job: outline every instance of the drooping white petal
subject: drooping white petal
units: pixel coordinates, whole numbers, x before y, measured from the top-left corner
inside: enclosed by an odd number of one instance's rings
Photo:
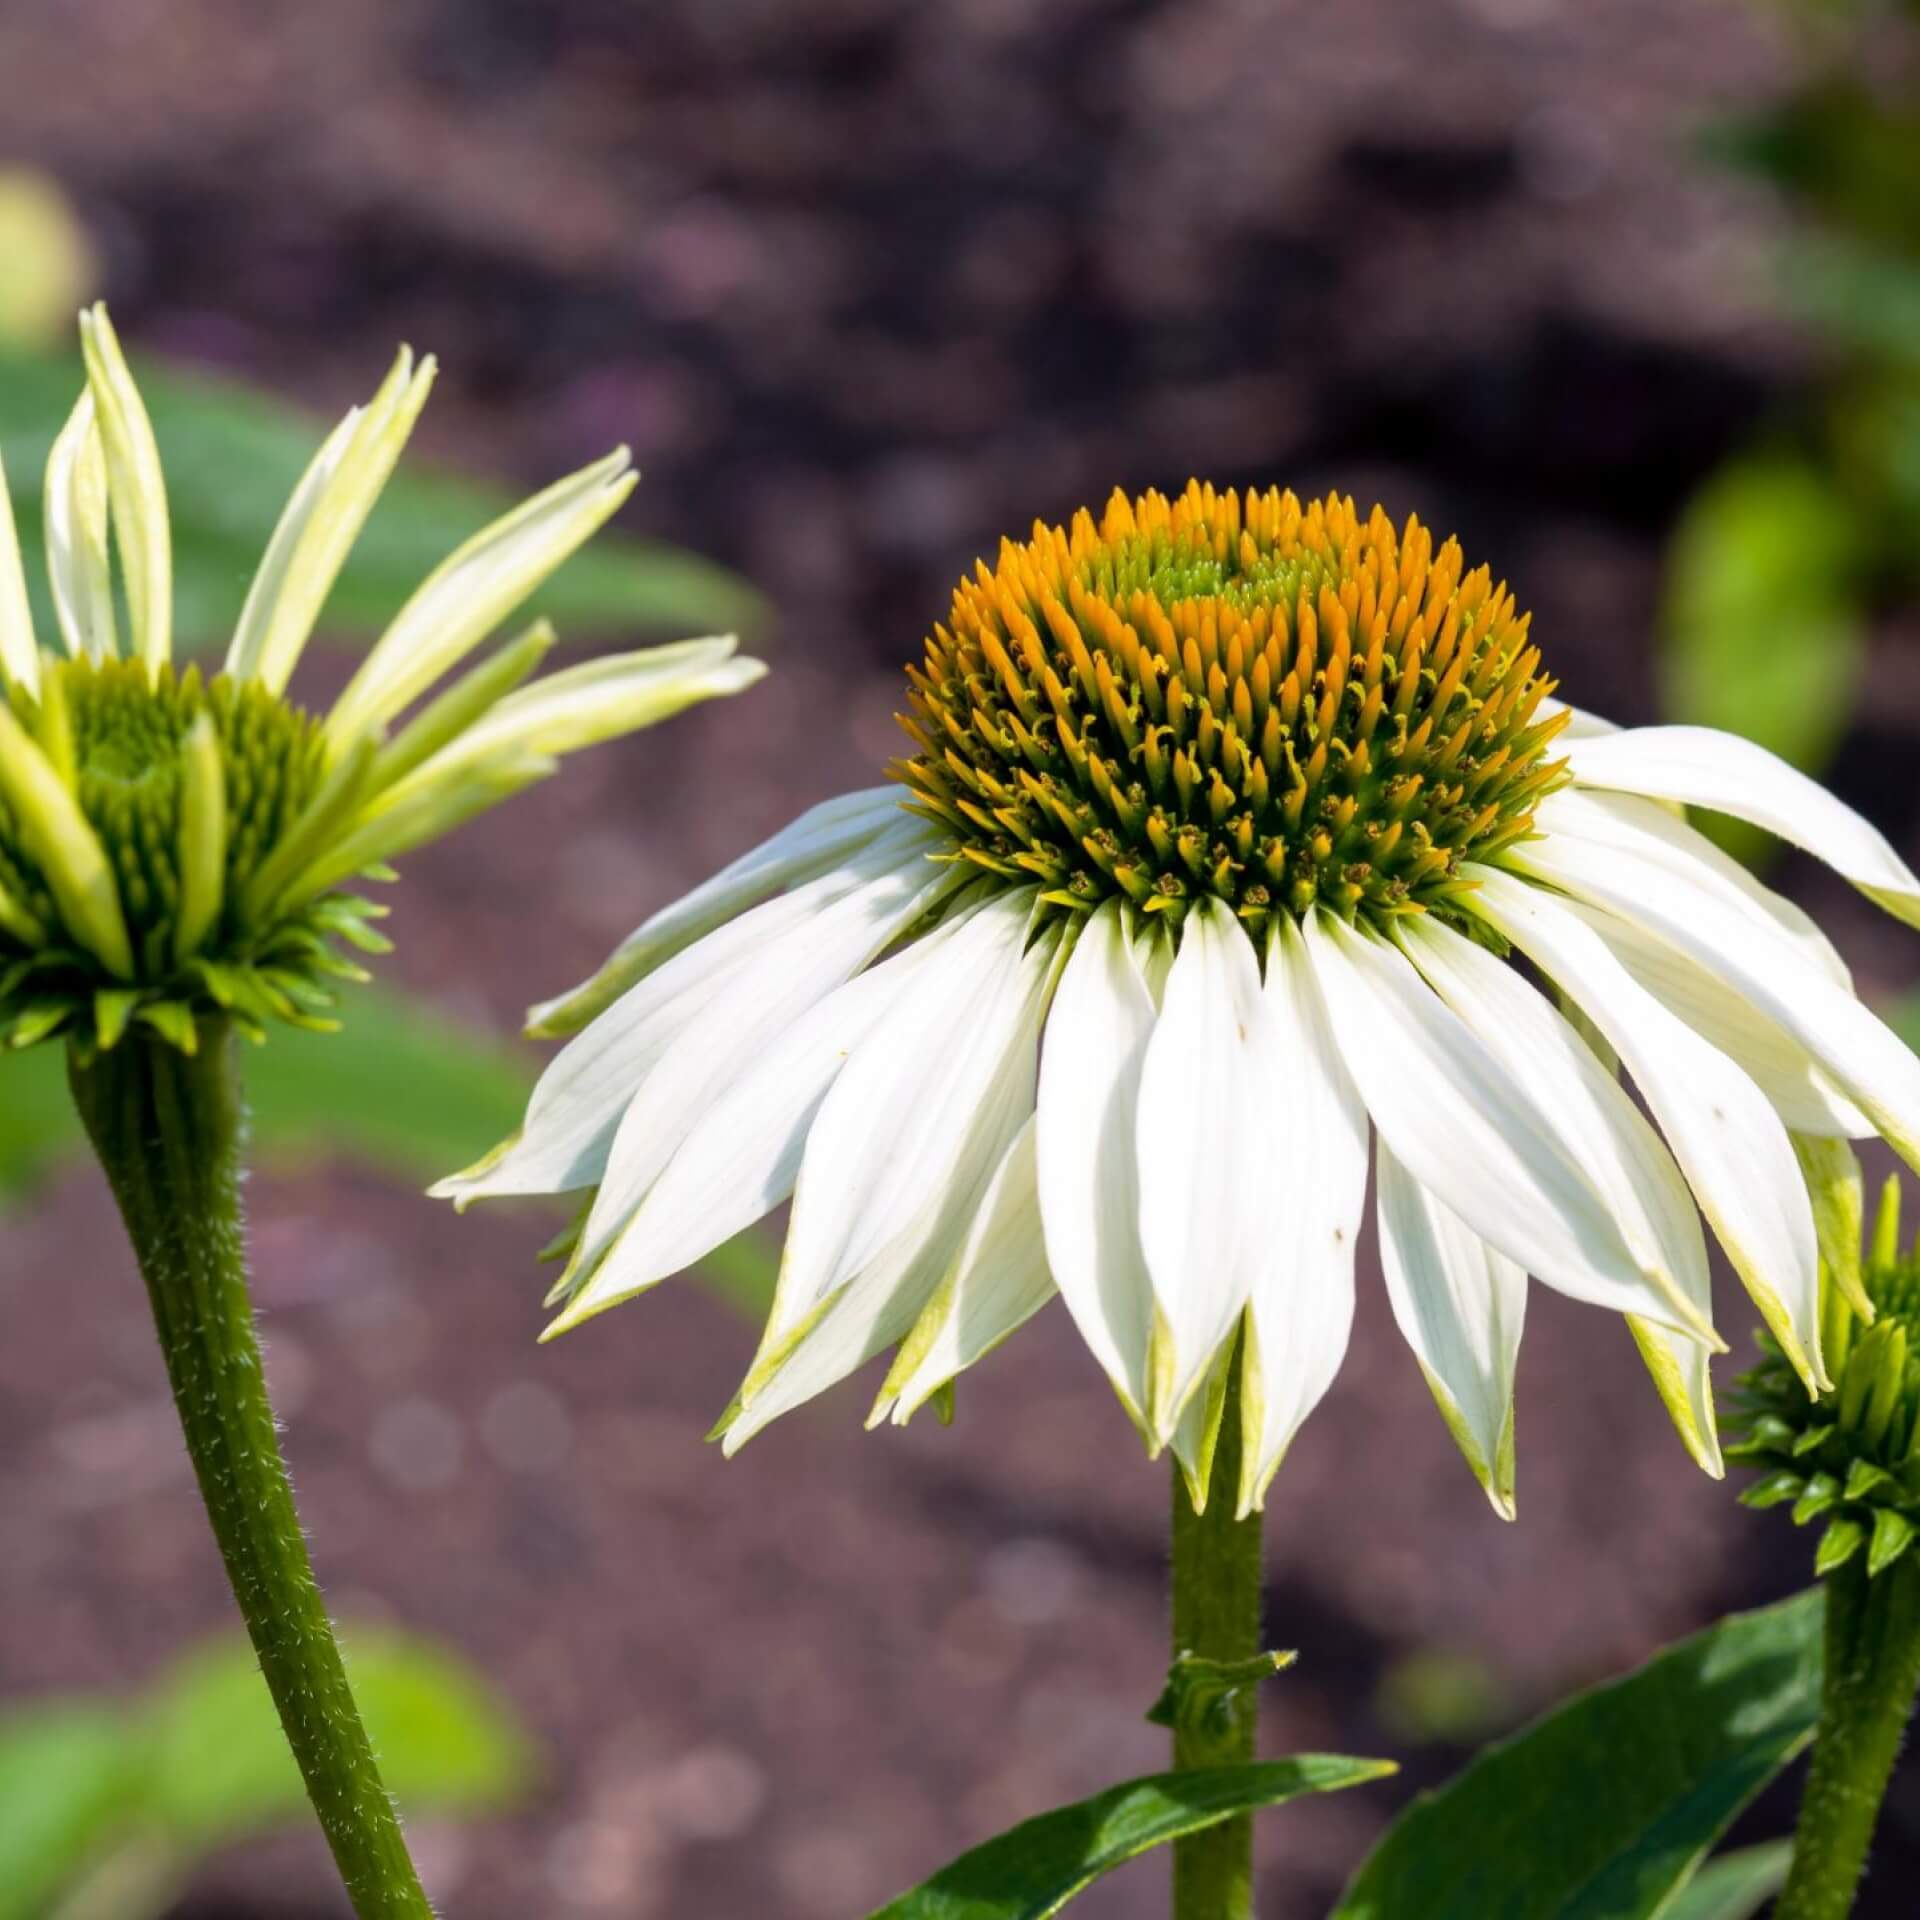
[[[83,393],[50,451],[44,487],[44,530],[49,580],[57,621],[71,656],[111,659],[117,650],[108,542],[109,511],[106,462],[91,392]]]
[[[1630,1072],[1743,1282],[1796,1367],[1814,1384],[1825,1384],[1819,1356],[1819,1279],[1814,1222],[1786,1127],[1755,1081],[1641,987],[1595,932],[1557,898],[1504,872],[1469,865],[1463,875],[1477,884],[1468,901],[1474,911],[1528,955],[1587,1014]]]
[[[415,366],[411,351],[403,347],[378,391],[364,408],[353,410],[328,438],[291,497],[259,568],[228,654],[227,670],[238,677],[259,679],[271,692],[284,692],[346,559],[393,472],[430,393],[438,369],[431,355]]]
[[[1710,1377],[1710,1354],[1697,1342],[1638,1316],[1628,1316],[1628,1324],[1650,1376],[1690,1456],[1711,1478],[1723,1478],[1725,1469],[1718,1434]]]
[[[1089,915],[1063,973],[1048,1019],[1038,1087],[1037,1166],[1048,1262],[1082,1336],[1137,1422],[1146,1421],[1148,1349],[1153,1320],[1153,1291],[1140,1242],[1138,1157],[1135,1137],[1141,1071],[1156,1015],[1154,993],[1131,938],[1128,910],[1116,899]]]
[[[1425,1377],[1449,1429],[1498,1514],[1515,1518],[1514,1380],[1528,1284],[1524,1269],[1485,1243],[1408,1173],[1384,1143],[1377,1159],[1377,1211],[1383,1271],[1394,1316]]]
[[[982,1358],[1041,1309],[1057,1292],[1048,1267],[1039,1212],[1035,1123],[1031,1116],[1008,1148],[977,1211],[954,1264],[907,1339],[870,1416],[869,1426],[888,1416],[903,1425],[929,1398]]]
[[[441,564],[416,591],[369,654],[326,719],[326,737],[337,754],[359,735],[378,730],[475,648],[620,507],[638,481],[625,448],[553,486],[489,526]]]
[[[1206,895],[1188,913],[1141,1070],[1135,1137],[1139,1164],[1140,1236],[1159,1314],[1145,1409],[1154,1440],[1163,1445],[1247,1303],[1253,1276],[1253,1232],[1262,1212],[1260,1183],[1274,1176],[1265,1152],[1271,1138],[1255,1113],[1254,1078],[1271,1049],[1255,1052],[1268,1027],[1258,961],[1248,933],[1225,905]]]
[[[599,1178],[599,1189],[578,1250],[580,1270],[589,1271],[601,1260],[714,1099],[745,1073],[799,1020],[874,957],[899,928],[910,925],[956,887],[962,876],[951,866],[920,859],[821,907],[798,933],[745,952],[731,969],[722,991],[685,1013],[633,1089]]]
[[[39,657],[4,463],[0,460],[0,681],[24,688],[28,693],[37,695],[39,686]]]
[[[1364,1104],[1342,1062],[1299,927],[1285,915],[1277,916],[1268,944],[1264,997],[1269,1017],[1249,1090],[1271,1144],[1271,1161],[1261,1177],[1265,1227],[1254,1234],[1245,1392],[1246,1438],[1238,1509],[1243,1515],[1259,1504],[1297,1430],[1331,1385],[1347,1350],[1354,1310],[1354,1263],[1367,1177],[1368,1125]]]
[[[1808,1051],[1904,1159],[1920,1166],[1920,1060],[1852,994],[1788,944],[1757,938],[1746,919],[1653,861],[1564,834],[1554,834],[1510,848],[1505,863],[1559,887],[1653,934],[1720,981],[1728,994],[1749,1001]]]
[[[106,466],[114,529],[120,554],[135,657],[154,669],[171,659],[172,583],[171,538],[163,471],[151,423],[104,306],[98,304],[80,315],[80,338]]]
[[[855,852],[830,871],[728,922],[680,953],[621,998],[556,1056],[535,1087],[522,1133],[472,1168],[443,1181],[432,1191],[463,1206],[480,1197],[572,1191],[599,1184],[622,1116],[645,1078],[699,1011],[734,985],[743,970],[792,940],[798,953],[828,943],[846,958],[843,979],[852,975],[910,924],[925,882],[928,836],[895,833]]]
[[[776,892],[818,877],[902,817],[902,789],[888,786],[851,793],[822,802],[635,929],[591,978],[566,994],[530,1009],[527,1032],[536,1037],[556,1037],[578,1031],[651,970],[728,920]]]
[[[1007,1148],[1034,1111],[1038,1040],[1060,940],[1054,931],[1028,947],[1029,899],[1017,893],[990,900],[927,964],[910,992],[889,1009],[854,1052],[828,1094],[807,1141],[778,1288],[761,1347],[724,1436],[730,1453],[776,1416],[810,1399],[909,1332],[956,1256]]]
[[[1644,1116],[1562,1015],[1514,969],[1469,939],[1430,917],[1410,918],[1400,929],[1402,946],[1429,982],[1509,1073],[1528,1086],[1538,1108],[1557,1131],[1573,1163],[1581,1167],[1669,1310],[1659,1317],[1705,1334],[1711,1323],[1709,1272],[1699,1216],[1675,1161]]]
[[[1536,830],[1546,834],[1571,834],[1601,847],[1616,847],[1661,865],[1748,920],[1763,940],[1785,940],[1842,986],[1852,986],[1851,974],[1843,958],[1817,923],[1797,905],[1763,885],[1744,867],[1697,830],[1658,803],[1629,795],[1569,789],[1547,796],[1536,808]]]
[[[1306,921],[1306,944],[1346,1062],[1379,1134],[1412,1174],[1477,1234],[1538,1278],[1575,1298],[1623,1311],[1657,1314],[1685,1329],[1696,1317],[1643,1268],[1618,1222],[1530,1091],[1422,980],[1406,956],[1377,938],[1320,913]]]
[[[808,1130],[846,1060],[884,1013],[906,994],[927,961],[972,911],[961,906],[915,943],[838,987],[787,1028],[758,1060],[693,1117],[685,1139],[598,1267],[565,1280],[554,1293],[561,1298],[577,1278],[584,1282],[548,1334],[557,1334],[691,1266],[790,1197],[801,1166]]]
[[[1638,794],[1723,812],[1769,831],[1823,860],[1896,917],[1920,927],[1920,880],[1877,828],[1813,780],[1761,745],[1736,735],[1704,727],[1677,725],[1629,729],[1607,738],[1571,742],[1567,761],[1579,785]]]
[[[1727,988],[1723,981],[1669,945],[1631,923],[1570,896],[1560,896],[1566,908],[1597,934],[1636,982],[1753,1079],[1791,1130],[1830,1139],[1872,1136],[1873,1125],[1804,1046],[1778,1022]]]

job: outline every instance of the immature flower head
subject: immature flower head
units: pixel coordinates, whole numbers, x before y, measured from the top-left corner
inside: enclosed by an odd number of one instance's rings
[[[327,715],[305,713],[284,692],[325,600],[425,401],[435,368],[403,351],[382,389],[328,437],[295,492],[261,562],[222,670],[209,679],[172,661],[170,536],[159,448],[103,308],[81,316],[88,385],[50,455],[46,479],[47,572],[64,654],[42,653],[35,637],[3,470],[0,479],[0,1032],[16,1047],[65,1031],[83,1046],[112,1046],[135,1022],[190,1050],[199,1014],[222,1010],[256,1033],[271,1019],[323,1025],[330,977],[358,975],[333,941],[379,951],[378,908],[340,889],[554,770],[560,755],[750,684],[762,670],[722,638],[604,659],[527,684],[553,640],[543,625],[502,647],[414,712],[417,702],[476,649],[623,501],[635,482],[624,450],[549,489],[456,551],[412,596]]]
[[[1791,1503],[1795,1525],[1823,1522],[1815,1569],[1825,1575],[1865,1552],[1868,1575],[1876,1577],[1908,1552],[1920,1533],[1920,1250],[1900,1244],[1900,1182],[1896,1175],[1887,1181],[1870,1244],[1851,1289],[1840,1274],[1828,1276],[1826,1352],[1836,1385],[1809,1403],[1769,1336],[1760,1336],[1766,1358],[1742,1381],[1736,1420],[1742,1432],[1728,1456],[1754,1468],[1760,1476],[1740,1495],[1745,1504],[1764,1508]]]
[[[1149,1447],[1171,1446],[1203,1498],[1229,1376],[1241,1367],[1243,1510],[1254,1505],[1345,1354],[1369,1171],[1389,1301],[1447,1424],[1498,1510],[1514,1508],[1513,1380],[1530,1279],[1623,1315],[1694,1458],[1721,1471],[1707,1358],[1715,1349],[1703,1215],[1807,1393],[1826,1389],[1817,1262],[1839,1142],[1878,1132],[1920,1164],[1920,1064],[1854,996],[1843,962],[1815,927],[1685,824],[1674,802],[1723,809],[1809,847],[1910,923],[1920,924],[1920,882],[1871,826],[1758,747],[1698,728],[1620,729],[1558,705],[1512,596],[1411,520],[1193,486],[1039,530],[963,583],[909,685],[911,756],[890,785],[828,801],[644,924],[576,991],[534,1011],[535,1032],[573,1036],[539,1083],[522,1132],[440,1192],[580,1195],[553,1298],[562,1330],[660,1282],[791,1197],[786,1256],[759,1353],[720,1427],[729,1448],[889,1349],[873,1419],[905,1420],[1058,1293]]]

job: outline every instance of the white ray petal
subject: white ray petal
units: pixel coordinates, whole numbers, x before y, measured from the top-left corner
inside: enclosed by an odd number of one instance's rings
[[[544,491],[483,530],[440,565],[415,592],[368,655],[328,716],[324,732],[333,751],[338,755],[360,735],[377,731],[462,660],[507,618],[624,503],[638,481],[624,447]]]
[[[1007,1149],[948,1274],[906,1341],[868,1421],[871,1427],[887,1416],[902,1425],[933,1395],[982,1358],[1041,1309],[1057,1292],[1047,1262],[1040,1221],[1035,1126],[1031,1116]]]
[[[1754,937],[1745,919],[1655,862],[1557,833],[1511,848],[1504,863],[1572,893],[1653,934],[1719,980],[1728,994],[1750,1002],[1806,1049],[1909,1164],[1920,1165],[1920,1061],[1865,1005],[1790,946]]]
[[[1878,829],[1812,779],[1760,745],[1739,736],[1704,727],[1679,725],[1629,729],[1609,738],[1571,742],[1567,759],[1578,784],[1633,793],[1722,812],[1767,830],[1823,860],[1888,911],[1912,926],[1920,926],[1920,880]]]
[[[1705,1330],[1711,1323],[1709,1270],[1699,1216],[1679,1169],[1651,1125],[1566,1019],[1518,972],[1463,935],[1429,917],[1410,918],[1400,929],[1403,947],[1427,980],[1517,1081],[1523,1082],[1622,1230],[1643,1270],[1665,1296],[1673,1323]]]
[[[910,925],[925,883],[927,837],[893,834],[857,851],[827,873],[724,924],[640,982],[566,1046],[548,1066],[532,1094],[522,1133],[475,1166],[440,1183],[432,1191],[463,1206],[480,1197],[573,1191],[599,1184],[622,1117],[646,1077],[702,1008],[732,990],[776,949],[797,959],[820,946],[832,948],[850,977]]]
[[[1661,804],[1631,795],[1569,789],[1548,796],[1536,809],[1537,832],[1574,835],[1602,847],[1616,847],[1661,865],[1747,919],[1761,938],[1787,941],[1840,985],[1851,987],[1853,978],[1843,958],[1816,922],[1798,906],[1760,883],[1747,868]]]
[[[1274,1177],[1251,1086],[1258,1066],[1270,1058],[1258,960],[1250,936],[1229,909],[1208,895],[1189,910],[1142,1067],[1135,1133],[1139,1166],[1140,1236],[1159,1314],[1145,1410],[1156,1443],[1168,1441],[1188,1398],[1209,1370],[1249,1298],[1253,1268],[1253,1227],[1261,1212],[1261,1183]]]
[[[149,416],[123,356],[105,305],[97,304],[80,315],[79,331],[106,464],[114,530],[120,557],[134,655],[153,670],[170,660],[173,588],[170,526],[162,465]]]
[[[568,993],[529,1009],[528,1032],[537,1037],[561,1037],[578,1031],[651,970],[719,926],[772,894],[820,876],[902,818],[903,789],[892,785],[841,795],[815,806],[698,887],[650,917],[628,936],[594,975]]]
[[[1791,1359],[1811,1384],[1825,1384],[1819,1356],[1819,1279],[1814,1221],[1786,1126],[1754,1080],[1641,987],[1593,930],[1557,898],[1504,872],[1469,865],[1463,875],[1477,884],[1468,901],[1474,911],[1527,954],[1594,1023],[1631,1074],[1743,1282]]]
[[[801,1165],[808,1131],[844,1062],[886,1011],[909,990],[923,965],[969,916],[963,906],[912,945],[839,986],[791,1024],[761,1056],[691,1119],[685,1139],[596,1269],[567,1276],[554,1297],[578,1287],[578,1292],[547,1333],[559,1333],[689,1267],[790,1198]]]
[[[1084,1340],[1137,1422],[1146,1420],[1148,1347],[1153,1323],[1153,1293],[1139,1234],[1139,1176],[1135,1135],[1141,1070],[1156,1016],[1153,988],[1139,961],[1123,904],[1110,900],[1088,917],[1061,978],[1048,1019],[1038,1087],[1037,1162],[1048,1262]]]
[[[1264,1113],[1272,1158],[1263,1175],[1265,1226],[1254,1238],[1245,1388],[1246,1432],[1238,1510],[1244,1515],[1259,1504],[1297,1430],[1331,1386],[1346,1352],[1354,1310],[1354,1263],[1367,1179],[1368,1125],[1364,1105],[1341,1059],[1299,927],[1285,915],[1277,917],[1268,944],[1264,996],[1269,1018],[1250,1093]]]
[[[1425,1377],[1449,1429],[1497,1513],[1510,1520],[1515,1517],[1514,1380],[1528,1284],[1523,1268],[1485,1243],[1418,1182],[1383,1143],[1377,1161],[1377,1210],[1382,1264],[1393,1314]]]
[[[1570,896],[1559,896],[1568,910],[1595,931],[1636,982],[1753,1079],[1791,1130],[1825,1138],[1857,1138],[1874,1135],[1873,1125],[1804,1046],[1779,1023],[1727,988],[1723,981],[1664,942],[1627,921]]]
[[[347,558],[392,475],[431,392],[438,368],[430,355],[416,366],[410,349],[402,347],[379,389],[364,407],[353,409],[328,436],[291,496],[258,568],[227,656],[227,671],[238,678],[256,678],[272,693],[285,690]]]
[[[1377,1130],[1406,1167],[1473,1231],[1538,1278],[1575,1298],[1622,1311],[1654,1314],[1705,1335],[1688,1303],[1676,1302],[1659,1279],[1645,1271],[1610,1209],[1529,1090],[1427,985],[1400,951],[1323,913],[1306,922],[1306,942],[1340,1047]]]
[[[1711,1478],[1723,1478],[1725,1469],[1718,1434],[1710,1377],[1710,1355],[1699,1343],[1638,1316],[1629,1316],[1627,1323],[1654,1384],[1690,1456]]]
[[[108,542],[109,511],[106,461],[91,392],[82,395],[50,451],[44,486],[44,532],[49,580],[57,621],[70,654],[76,658],[112,659],[118,653]]]
[[[1056,931],[1027,946],[1030,898],[1018,893],[991,900],[943,947],[855,1050],[828,1094],[808,1138],[778,1287],[760,1350],[725,1429],[729,1454],[768,1422],[826,1389],[909,1331],[956,1256],[1007,1148],[1034,1111],[1038,1039],[1060,940]]]
[[[900,928],[912,924],[963,878],[952,866],[922,861],[819,908],[801,933],[747,951],[731,971],[723,990],[687,1013],[634,1088],[613,1140],[577,1256],[581,1272],[598,1265],[714,1099],[745,1075],[812,1009],[864,967]]]
[[[0,460],[0,683],[18,685],[37,697],[39,686],[39,656],[4,462]]]

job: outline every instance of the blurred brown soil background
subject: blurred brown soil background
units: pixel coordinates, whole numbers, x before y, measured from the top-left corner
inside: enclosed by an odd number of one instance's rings
[[[1660,541],[1689,489],[1790,394],[1803,351],[1771,315],[1775,209],[1692,158],[1703,121],[1782,84],[1785,56],[1762,12],[1730,0],[1348,0],[992,0],[624,5],[614,0],[337,0],[304,9],[228,0],[7,0],[0,7],[0,156],[49,168],[73,190],[104,250],[116,316],[136,347],[235,369],[334,413],[369,389],[402,337],[446,362],[425,449],[532,484],[627,439],[648,475],[628,522],[737,566],[778,606],[772,683],[580,764],[482,829],[409,863],[392,977],[501,1032],[676,890],[892,752],[896,677],[958,574],[1004,530],[1128,487],[1207,477],[1350,489],[1433,519],[1514,581],[1569,695],[1627,719],[1647,716]],[[702,1442],[753,1342],[730,1308],[684,1284],[537,1350],[540,1218],[456,1217],[400,1184],[322,1170],[256,1181],[251,1200],[274,1381],[319,1569],[338,1608],[443,1635],[490,1671],[546,1742],[547,1782],[523,1817],[418,1837],[429,1878],[459,1920],[852,1918],[1012,1819],[1158,1764],[1165,1491],[1057,1307],[961,1385],[957,1426],[863,1435],[857,1386],[791,1418],[729,1465]],[[1271,1635],[1303,1658],[1270,1692],[1269,1745],[1402,1755],[1403,1781],[1267,1818],[1265,1914],[1319,1916],[1397,1798],[1458,1764],[1412,1675],[1467,1674],[1461,1734],[1496,1729],[1728,1608],[1777,1596],[1804,1578],[1803,1541],[1691,1469],[1617,1324],[1535,1291],[1520,1384],[1520,1524],[1494,1520],[1435,1415],[1368,1269],[1353,1357],[1284,1469],[1270,1508]],[[126,1250],[98,1179],[76,1171],[0,1236],[0,1694],[129,1685],[229,1614]],[[1887,645],[1836,783],[1911,849],[1917,690]],[[220,1863],[181,1920],[299,1920],[338,1913],[317,1839],[303,1832]],[[1868,992],[1905,985],[1913,953],[1839,888],[1795,864],[1784,882],[1833,920]],[[1897,1783],[1869,1913],[1903,1914],[1920,1848],[1920,1773]],[[1084,1898],[1086,1920],[1143,1920],[1165,1910],[1158,1859]]]

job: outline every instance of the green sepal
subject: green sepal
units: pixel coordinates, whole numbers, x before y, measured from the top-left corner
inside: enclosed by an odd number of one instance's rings
[[[1738,1497],[1741,1504],[1754,1509],[1766,1509],[1796,1500],[1804,1490],[1806,1483],[1803,1477],[1783,1467],[1770,1473],[1741,1492]]]
[[[1878,1489],[1886,1488],[1903,1495],[1905,1490],[1891,1473],[1869,1461],[1856,1458],[1850,1466],[1844,1490],[1844,1498],[1850,1503],[1868,1500]]]
[[[1793,1507],[1792,1518],[1795,1525],[1805,1525],[1831,1508],[1841,1496],[1840,1482],[1831,1474],[1821,1472],[1809,1479],[1802,1494]]]
[[[1866,1543],[1867,1531],[1861,1522],[1842,1514],[1832,1521],[1822,1539],[1816,1556],[1814,1569],[1817,1577],[1825,1577],[1847,1563]]]
[[[190,1009],[181,1001],[161,1000],[144,1003],[137,1009],[134,1017],[183,1054],[192,1055],[198,1051],[198,1029]]]
[[[1876,1577],[1897,1561],[1907,1550],[1915,1538],[1917,1527],[1905,1514],[1893,1508],[1882,1507],[1875,1510],[1873,1528],[1868,1557],[1867,1570],[1870,1577]]]
[[[1797,1459],[1817,1450],[1836,1431],[1832,1422],[1826,1422],[1809,1428],[1794,1439],[1791,1451]]]
[[[141,997],[138,989],[98,989],[93,997],[95,1039],[99,1050],[106,1051],[114,1047],[123,1036]]]
[[[61,1031],[79,1009],[71,998],[37,1000],[29,1002],[15,1018],[7,1033],[7,1046],[16,1049],[27,1048]]]

